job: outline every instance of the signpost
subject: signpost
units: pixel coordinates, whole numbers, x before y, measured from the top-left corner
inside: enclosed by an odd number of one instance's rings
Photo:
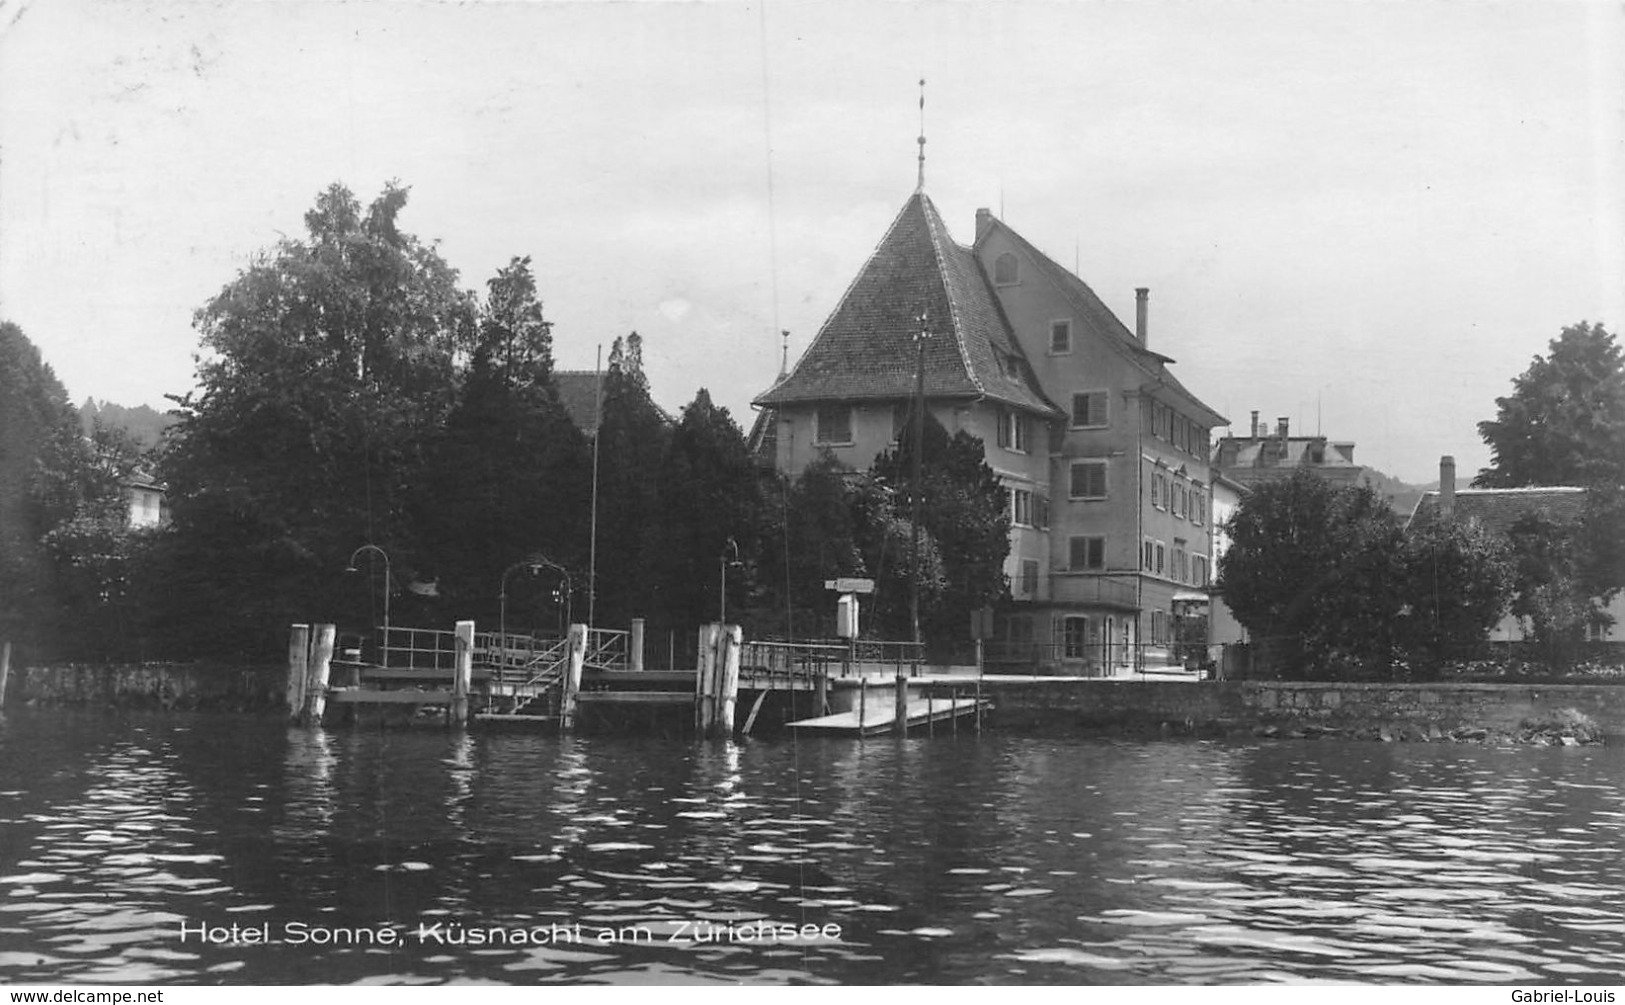
[[[860,632],[860,605],[858,594],[873,594],[875,584],[873,579],[843,577],[824,581],[826,589],[839,593],[837,601],[837,635],[848,640],[846,672],[850,672],[855,662],[855,644]],[[859,718],[859,733],[862,734],[863,703],[860,701]]]

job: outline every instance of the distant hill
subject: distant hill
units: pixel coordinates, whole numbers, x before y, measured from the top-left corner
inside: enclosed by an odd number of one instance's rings
[[[145,405],[139,405],[132,408],[109,402],[98,402],[88,397],[79,409],[81,425],[87,436],[91,432],[97,419],[105,426],[123,430],[144,450],[150,450],[159,442],[165,429],[176,421],[171,417]]]
[[[1361,475],[1362,481],[1377,491],[1379,495],[1389,498],[1393,510],[1403,518],[1408,517],[1425,492],[1435,489],[1436,485],[1419,486],[1410,484],[1371,468],[1366,467]]]

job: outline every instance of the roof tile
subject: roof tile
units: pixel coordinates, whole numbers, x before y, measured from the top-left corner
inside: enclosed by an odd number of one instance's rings
[[[985,397],[1055,415],[1060,411],[1044,397],[971,250],[953,243],[934,206],[923,193],[916,193],[905,205],[804,354],[789,373],[754,401],[760,406],[800,401],[907,398],[914,393],[921,313],[934,337],[925,340],[923,352],[925,394],[930,397]]]

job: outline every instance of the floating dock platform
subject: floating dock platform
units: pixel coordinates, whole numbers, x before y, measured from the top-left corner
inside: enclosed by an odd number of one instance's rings
[[[894,732],[897,714],[895,703],[891,701],[877,701],[867,707],[787,723],[787,728],[807,732],[861,737]],[[921,727],[931,731],[936,723],[946,723],[956,730],[958,718],[974,716],[980,708],[985,710],[989,704],[985,699],[971,698],[909,698],[906,708],[906,725],[910,730]]]

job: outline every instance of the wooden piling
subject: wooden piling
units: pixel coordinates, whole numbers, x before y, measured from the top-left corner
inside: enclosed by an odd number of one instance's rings
[[[644,654],[645,618],[632,618],[629,637],[629,666],[632,671],[644,671]]]
[[[469,704],[472,680],[472,664],[475,628],[474,621],[457,621],[455,625],[455,657],[452,696],[450,707],[450,724],[459,727],[466,726],[469,719]]]
[[[867,681],[866,677],[859,677],[859,701],[858,734],[860,739],[864,737],[866,709],[866,701]]]
[[[815,702],[814,707],[816,716],[821,716],[829,713],[828,691],[828,663],[820,663],[818,667],[815,688]]]
[[[899,663],[894,678],[894,716],[893,731],[896,735],[906,737],[908,729],[908,691],[907,680],[904,676]]]
[[[332,624],[317,624],[314,628],[305,693],[305,707],[304,722],[309,725],[320,726],[324,715],[336,635],[336,626]]]
[[[715,712],[717,649],[717,638],[720,626],[713,623],[700,625],[698,633],[696,695],[696,727],[701,736],[710,735],[714,724]]]
[[[572,729],[575,723],[577,707],[577,696],[580,690],[587,644],[588,626],[581,624],[573,624],[569,626],[568,644],[569,664],[563,681],[561,709],[561,724],[566,729]]]
[[[958,711],[958,704],[960,693],[958,689],[954,688],[951,692],[951,703],[952,713],[950,716],[950,736],[957,736],[957,723],[959,718]]]
[[[310,637],[310,626],[306,624],[293,624],[291,629],[288,653],[288,671],[286,689],[286,699],[290,718],[297,721],[304,715],[309,665]]]
[[[9,640],[0,645],[0,707],[3,707],[9,678],[12,644]]]
[[[985,670],[985,657],[984,642],[982,638],[976,638],[975,643],[975,653],[977,676],[975,692],[975,704],[974,723],[975,731],[979,736],[982,726],[982,680]]]
[[[929,687],[926,691],[927,711],[927,719],[928,737],[934,736],[934,721],[933,717],[934,709],[934,697]]]
[[[719,632],[720,650],[718,661],[718,682],[716,732],[719,737],[726,738],[732,736],[734,730],[742,647],[742,628],[736,625],[722,625]]]

